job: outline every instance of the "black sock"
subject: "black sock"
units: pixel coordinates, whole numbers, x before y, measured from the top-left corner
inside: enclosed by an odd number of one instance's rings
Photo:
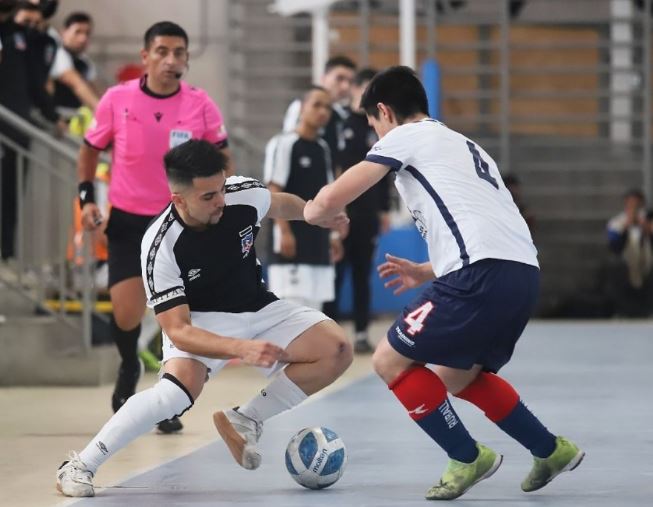
[[[140,334],[141,328],[140,324],[134,329],[127,331],[120,329],[113,318],[111,320],[111,334],[118,349],[123,362],[123,364],[132,366],[138,362],[138,338]]]

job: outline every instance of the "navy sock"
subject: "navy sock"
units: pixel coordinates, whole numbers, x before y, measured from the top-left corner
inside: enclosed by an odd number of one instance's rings
[[[556,444],[556,438],[525,405],[521,399],[510,414],[500,421],[496,423],[501,429],[529,450],[535,456],[541,458],[546,458],[555,450]]]
[[[478,450],[476,446],[476,442],[470,435],[447,398],[439,407],[426,416],[415,421],[426,433],[442,447],[450,458],[466,463],[471,463],[478,457]]]

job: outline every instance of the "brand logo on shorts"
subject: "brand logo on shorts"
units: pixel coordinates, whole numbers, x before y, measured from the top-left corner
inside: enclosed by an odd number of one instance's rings
[[[415,342],[406,336],[402,331],[399,326],[395,326],[395,330],[397,334],[397,337],[407,345],[414,348]]]
[[[188,275],[189,281],[192,281],[200,277],[200,273],[201,269],[199,268],[195,269],[193,269],[189,270]]]
[[[239,236],[241,239],[241,252],[243,255],[243,259],[248,256],[254,244],[253,228],[251,225],[244,229],[239,232]]]

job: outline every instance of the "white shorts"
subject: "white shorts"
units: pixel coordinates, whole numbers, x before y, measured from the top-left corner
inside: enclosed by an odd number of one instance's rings
[[[269,304],[257,312],[230,313],[222,312],[191,312],[191,321],[194,326],[226,337],[242,339],[261,339],[272,343],[284,349],[298,336],[314,325],[329,318],[322,312],[287,301],[279,300]],[[203,363],[207,368],[210,376],[214,375],[224,367],[230,359],[215,359],[196,355],[182,351],[176,348],[164,331],[162,335],[163,363],[173,358],[191,358]],[[284,367],[286,363],[276,363],[270,368],[259,368],[267,377]]]
[[[268,274],[267,278],[269,289],[281,298],[305,299],[320,303],[335,300],[335,266],[321,266],[302,264],[273,264],[268,267]]]

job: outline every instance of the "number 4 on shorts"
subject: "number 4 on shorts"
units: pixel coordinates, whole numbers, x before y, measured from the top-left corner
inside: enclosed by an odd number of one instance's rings
[[[423,322],[434,308],[434,304],[431,302],[427,302],[406,316],[404,320],[409,326],[407,331],[410,335],[414,335],[419,332],[421,332],[424,326]]]

